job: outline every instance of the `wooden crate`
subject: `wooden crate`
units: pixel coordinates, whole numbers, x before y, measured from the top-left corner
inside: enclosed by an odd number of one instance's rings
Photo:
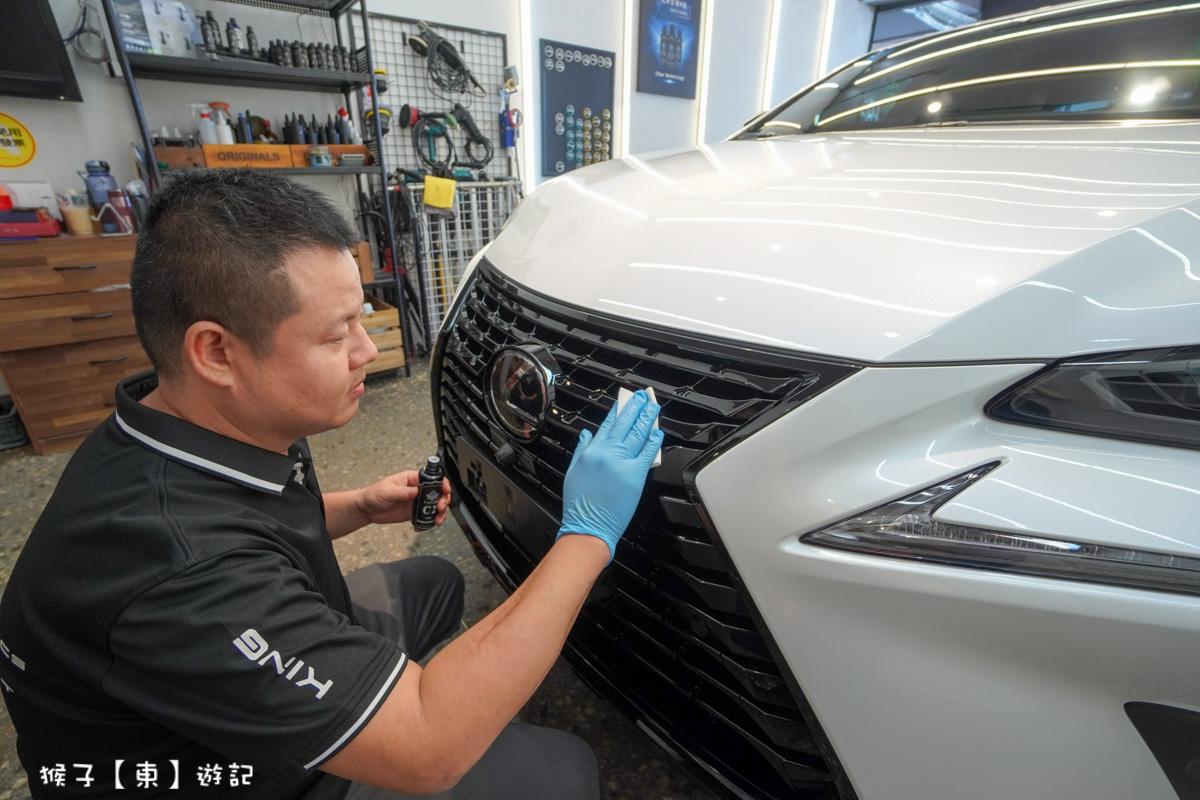
[[[338,166],[338,156],[348,153],[362,154],[366,157],[363,163],[368,166],[371,162],[371,157],[365,145],[339,144],[322,145],[327,147],[333,159],[333,166]],[[299,167],[310,167],[309,158],[307,154],[308,149],[314,145],[307,144],[289,145],[291,152],[292,166]]]
[[[378,358],[366,367],[367,375],[404,366],[405,362],[402,333],[399,327],[399,313],[396,308],[376,297],[367,294],[364,299],[375,309],[373,313],[361,315],[361,324],[379,350]]]
[[[154,148],[156,160],[159,165],[171,169],[177,169],[197,167],[204,167],[208,164],[202,147],[174,146],[165,146],[159,145]]]
[[[293,163],[290,145],[247,144],[219,145],[203,144],[202,148],[206,163],[210,167],[291,168]]]

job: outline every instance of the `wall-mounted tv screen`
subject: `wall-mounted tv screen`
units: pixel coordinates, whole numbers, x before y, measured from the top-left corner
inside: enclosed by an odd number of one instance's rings
[[[3,4],[3,22],[0,26],[0,95],[79,101],[83,100],[61,35],[47,0],[20,0]]]

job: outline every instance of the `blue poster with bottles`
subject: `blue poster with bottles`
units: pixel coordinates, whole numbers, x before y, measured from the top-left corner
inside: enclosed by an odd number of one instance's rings
[[[702,0],[641,0],[637,91],[691,99],[695,98],[698,54],[700,42],[700,7]]]

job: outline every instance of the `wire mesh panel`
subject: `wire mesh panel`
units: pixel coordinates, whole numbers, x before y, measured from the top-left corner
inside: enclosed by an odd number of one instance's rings
[[[500,141],[501,87],[504,83],[504,68],[507,63],[507,40],[504,34],[431,24],[430,29],[450,42],[483,88],[483,92],[471,85],[471,92],[445,92],[430,78],[427,61],[409,46],[409,38],[421,34],[416,20],[369,13],[373,65],[387,71],[389,88],[380,98],[381,104],[389,106],[393,114],[391,132],[382,139],[388,166],[419,170],[422,165],[414,150],[417,145],[428,151],[429,147],[441,148],[438,157],[444,157],[444,142],[421,137],[415,143],[410,129],[400,128],[399,117],[401,106],[407,105],[422,112],[442,113],[452,111],[456,102],[467,108],[482,133],[494,145],[494,157],[485,172],[494,176],[512,176],[514,172]],[[466,140],[461,129],[450,128],[449,134],[460,160],[465,160]],[[355,17],[351,19],[353,43],[360,47],[363,40],[361,18]]]
[[[520,184],[512,181],[459,183],[457,187],[457,212],[453,219],[425,212],[418,214],[418,232],[422,257],[418,271],[420,296],[424,316],[424,322],[431,341],[441,324],[471,258],[497,235],[514,210],[520,198]],[[423,208],[423,187],[418,184],[411,187],[414,201],[418,208]]]

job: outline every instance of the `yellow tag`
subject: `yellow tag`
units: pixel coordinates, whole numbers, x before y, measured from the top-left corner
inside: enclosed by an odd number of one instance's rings
[[[453,202],[456,184],[454,180],[425,175],[424,182],[424,204],[437,208],[450,209]]]
[[[32,135],[27,128],[13,117],[0,113],[0,167],[9,168],[21,167],[31,162],[36,154],[36,144]]]

